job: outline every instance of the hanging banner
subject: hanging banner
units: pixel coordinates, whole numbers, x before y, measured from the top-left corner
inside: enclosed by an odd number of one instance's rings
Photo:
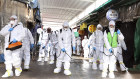
[[[87,23],[83,23],[82,26],[83,28],[87,28]]]
[[[108,10],[106,14],[106,18],[110,21],[113,20],[114,21],[118,19],[118,12],[115,10],[112,9]]]
[[[74,32],[75,37],[79,37],[79,33],[78,32]]]
[[[87,23],[82,23],[80,26],[80,30],[84,30],[84,28],[87,28]]]
[[[84,30],[83,26],[81,24],[80,26],[80,30]]]
[[[88,30],[91,34],[92,33],[96,30],[96,26],[94,25],[89,25]]]

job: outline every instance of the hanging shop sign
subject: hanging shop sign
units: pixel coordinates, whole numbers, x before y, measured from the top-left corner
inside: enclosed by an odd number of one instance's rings
[[[118,19],[118,12],[115,10],[112,9],[108,10],[106,14],[106,18],[110,21],[113,20],[114,21]]]
[[[92,33],[96,30],[96,26],[94,25],[89,25],[88,30],[91,34]]]
[[[84,35],[85,31],[83,30],[78,30],[78,32],[80,35]]]

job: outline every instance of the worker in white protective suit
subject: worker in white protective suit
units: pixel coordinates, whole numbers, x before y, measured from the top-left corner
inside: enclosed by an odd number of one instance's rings
[[[23,57],[24,60],[24,69],[27,70],[29,69],[30,59],[30,49],[33,49],[34,45],[34,39],[32,35],[32,34],[28,28],[24,27],[24,29],[23,29],[25,32],[25,36],[23,40],[23,45],[21,51],[21,61]]]
[[[93,57],[94,51],[93,50],[94,42],[95,36],[94,38],[94,33],[92,33],[92,34],[89,38],[88,44],[89,52],[89,62],[92,63],[93,61]]]
[[[117,54],[118,40],[123,40],[124,38],[124,37],[120,31],[119,29],[115,28],[115,22],[114,21],[110,21],[109,23],[109,27],[106,31],[105,29],[104,36],[104,41],[105,43],[104,48],[103,61],[104,59],[103,68],[102,77],[106,77],[107,76],[107,72],[108,66],[109,64],[109,77],[111,78],[115,78],[114,71],[115,67],[114,69],[116,61],[116,57],[115,57]]]
[[[75,38],[73,30],[70,28],[68,22],[64,22],[63,24],[63,28],[61,29],[60,30],[58,37],[58,41],[61,51],[57,53],[59,53],[57,58],[56,67],[54,70],[54,73],[59,73],[61,70],[62,62],[64,62],[64,70],[65,68],[64,73],[66,75],[71,75],[71,71],[69,70],[70,68],[70,64],[72,52],[72,45],[73,47],[74,52],[76,50],[75,45]]]
[[[123,62],[122,50],[123,48],[126,52],[127,48],[124,40],[119,40],[118,42],[118,46],[117,51],[118,49],[117,53],[118,51],[116,58],[117,56],[117,60],[119,61],[121,71],[126,71],[128,69]],[[116,64],[115,66],[115,70],[117,71]]]
[[[25,33],[23,29],[23,25],[20,21],[20,23],[18,23],[17,16],[14,15],[10,17],[10,23],[1,29],[3,30],[0,31],[0,35],[4,36],[5,38],[5,42],[4,53],[5,61],[6,71],[4,75],[1,77],[9,77],[13,76],[12,66],[13,67],[14,65],[15,71],[15,76],[20,76],[21,72],[22,72],[21,63],[20,52],[21,48],[11,51],[12,50],[6,50],[6,49],[8,46],[10,42],[15,43],[19,41],[21,42],[23,39],[25,35]]]
[[[56,53],[57,55],[58,51],[58,32],[54,31],[51,33],[50,39],[51,43],[51,45],[50,58],[50,64],[54,64],[54,57]]]
[[[102,30],[103,29],[101,25],[99,23],[97,26],[97,29],[94,33],[94,38],[95,36],[94,43],[93,47],[92,47],[94,51],[93,54],[93,63],[92,68],[96,70],[97,68],[97,61],[100,61],[99,68],[101,71],[103,67],[103,49],[104,41],[103,37],[104,37]]]
[[[72,49],[72,54],[77,55],[77,51],[73,50]],[[79,39],[75,37],[75,46],[77,46],[77,39]],[[77,47],[76,48],[77,50]]]
[[[84,39],[82,41],[82,46],[84,50],[84,58],[88,58],[89,50],[88,45],[88,41],[87,36],[84,36]]]
[[[39,57],[37,61],[48,61],[48,57],[47,56],[48,54],[47,47],[46,47],[50,39],[51,28],[47,28],[46,30],[45,27],[41,33],[40,31],[39,42],[38,40],[38,45],[40,45],[39,53]]]
[[[47,52],[47,56],[49,59],[51,50],[52,45],[50,39],[49,41],[46,48]]]
[[[77,47],[77,55],[80,55],[81,45],[81,39],[82,38],[78,37],[76,42],[77,44],[76,43]]]

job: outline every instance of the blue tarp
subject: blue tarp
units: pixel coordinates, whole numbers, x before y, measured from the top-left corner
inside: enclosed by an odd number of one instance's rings
[[[4,62],[5,61],[4,56],[4,54],[0,54],[0,62]]]
[[[34,9],[36,10],[35,13],[34,17],[36,22],[39,23],[41,23],[40,10],[38,9]]]
[[[40,24],[36,24],[34,28],[30,30],[32,31],[31,32],[33,35],[34,37],[36,35],[38,27],[39,28],[41,28],[41,25]]]
[[[34,9],[35,8],[40,8],[40,6],[38,2],[38,0],[32,0],[29,5],[30,7]]]

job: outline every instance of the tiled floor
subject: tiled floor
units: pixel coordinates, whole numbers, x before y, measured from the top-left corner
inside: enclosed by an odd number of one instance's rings
[[[86,60],[81,58],[79,59],[76,57],[75,56],[71,63],[71,69],[72,75],[70,76],[66,76],[63,74],[63,70],[62,69],[61,73],[57,74],[54,74],[53,71],[55,67],[55,63],[54,65],[49,65],[48,62],[43,62],[45,63],[41,62],[31,61],[31,63],[30,70],[28,72],[24,71],[23,72],[20,77],[12,77],[7,79],[109,79],[108,77],[106,78],[102,78],[101,75],[101,71],[99,70],[94,70],[91,68],[92,66],[93,65]],[[116,78],[114,79],[140,79],[140,73],[136,72],[128,72],[130,73],[122,72],[115,72]],[[4,64],[0,64],[0,76],[2,76],[4,74],[5,70]],[[0,77],[0,79],[4,79],[2,78]],[[3,78],[6,79],[8,78]]]

